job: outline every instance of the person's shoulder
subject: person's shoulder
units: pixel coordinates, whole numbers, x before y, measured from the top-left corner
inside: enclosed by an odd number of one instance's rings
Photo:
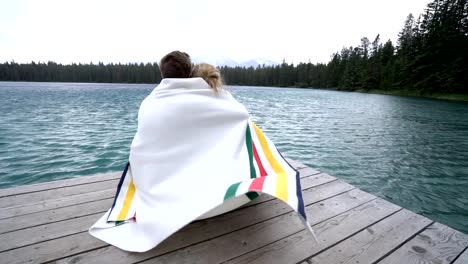
[[[176,91],[180,92],[185,90],[202,89],[210,89],[209,85],[201,78],[196,77],[194,78],[168,78],[162,79],[160,83],[154,88],[151,94],[154,95],[172,93]]]

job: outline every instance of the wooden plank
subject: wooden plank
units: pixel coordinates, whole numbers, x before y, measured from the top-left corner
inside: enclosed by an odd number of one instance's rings
[[[464,252],[457,258],[453,264],[464,264],[468,263],[468,248],[466,248]]]
[[[399,246],[433,222],[422,216],[404,209],[371,226],[331,248],[310,259],[309,262],[314,264],[327,263],[374,263]],[[409,263],[403,261],[398,263]]]
[[[194,259],[199,260],[193,263],[217,263],[219,259],[210,259],[210,255],[216,255],[216,252],[221,252],[226,253],[226,248],[231,253],[236,253],[234,249],[243,250],[247,245],[256,247],[255,242],[260,243],[267,243],[271,237],[277,235],[282,236],[273,230],[275,224],[282,226],[280,232],[288,232],[288,229],[301,229],[303,226],[299,219],[294,212],[289,214],[280,216],[259,224],[255,226],[232,233],[226,235],[194,246],[195,248],[191,247],[187,250],[192,253],[197,252],[196,254],[189,254],[184,257],[189,262]],[[322,203],[316,203],[307,207],[307,213],[312,224],[318,223],[357,206],[376,198],[359,190],[353,190],[326,200]],[[162,263],[184,263],[184,260],[178,258],[178,253],[173,252],[169,254],[169,258],[163,256]],[[130,256],[120,260],[112,259],[112,261],[119,261],[115,263],[130,263],[138,261]],[[236,247],[232,248],[230,244],[233,240],[241,243]],[[166,251],[156,252],[160,255]],[[158,247],[155,251],[159,251],[162,247]],[[88,263],[88,258],[87,260],[80,263]],[[145,258],[152,257],[145,254]],[[99,263],[99,261],[94,261],[90,263]],[[256,234],[252,230],[260,232]],[[210,247],[217,244],[215,248]],[[107,259],[102,257],[101,261]],[[138,259],[139,262],[144,259]],[[158,258],[157,263],[161,260]],[[224,249],[223,245],[227,246]],[[255,241],[248,241],[251,239]]]
[[[277,200],[267,202],[239,210],[234,211],[220,216],[193,223],[172,236],[155,249],[158,251],[151,251],[147,254],[159,254],[180,248],[195,243],[237,230],[291,211],[289,206]],[[4,234],[9,236],[0,240],[6,240],[13,239],[4,248],[12,248],[11,243],[15,241],[15,245],[22,242],[26,239],[28,243],[22,243],[23,246],[34,243],[34,247],[25,247],[14,251],[18,254],[26,256],[47,254],[50,260],[66,257],[63,253],[70,246],[65,243],[60,242],[62,238],[56,239],[53,245],[49,242],[39,243],[44,238],[23,238],[26,236],[31,236],[35,232],[41,232],[47,239],[51,239],[65,236],[69,232],[75,233],[82,232],[77,239],[83,238],[90,235],[85,231],[102,215],[100,214],[91,219],[79,218],[73,219],[67,223],[61,222],[42,226],[41,230],[36,230],[32,228]],[[354,188],[350,185],[339,181],[333,181],[333,182],[312,188],[303,193],[314,192],[316,195],[309,195],[305,201],[306,204],[316,202],[338,194]],[[105,256],[109,259],[114,259],[113,256],[117,256],[114,260],[124,259],[119,252],[129,254],[112,247],[99,251],[96,257]],[[90,259],[85,258],[84,256],[72,257],[70,261],[74,263],[79,259],[87,259],[84,263],[90,263],[94,252],[84,254]],[[9,259],[0,252],[0,259],[4,258],[13,262],[17,260]],[[79,248],[71,250],[69,254],[74,254],[79,253]],[[84,244],[79,247],[89,249],[89,246]],[[351,198],[359,202],[360,199]],[[136,254],[139,256],[145,256],[141,254]],[[131,254],[133,258],[135,254]]]
[[[0,189],[0,198],[7,196],[22,194],[47,190],[79,185],[84,184],[97,182],[110,180],[119,179],[121,175],[121,172],[116,172],[112,173],[100,174],[89,176],[83,176],[71,179],[67,179],[54,181],[35,184],[20,186],[4,189]]]
[[[224,218],[222,217],[214,218],[200,226],[195,223],[175,234],[156,248],[148,252],[136,255],[125,252],[113,247],[108,247],[60,260],[58,263],[99,263],[108,262],[116,264],[119,263],[132,263],[144,260],[153,257],[215,237],[221,235],[220,230],[228,228],[230,230],[222,230],[226,233],[233,230],[232,225],[239,225],[236,228],[243,226],[248,226],[248,223],[241,224],[239,223],[247,220],[250,218],[242,219],[242,217],[258,217],[259,214],[271,213],[278,210],[276,204],[273,206],[269,205],[263,208],[250,208],[253,210],[244,212],[242,215],[229,215]],[[316,203],[307,207],[307,211],[312,217],[311,221],[318,222],[349,209],[360,205],[376,198],[375,197],[359,190],[355,189],[326,200],[322,203]],[[251,222],[261,222],[258,220],[268,219],[266,216],[260,219]],[[285,204],[276,200],[275,203]]]
[[[320,173],[318,174],[302,178],[301,181],[301,186],[303,190],[322,184],[324,184],[333,181],[338,180],[338,179],[334,177],[324,173]]]
[[[344,182],[340,181],[332,181],[332,182],[321,185],[311,188],[310,188],[303,192],[303,197],[304,201],[317,200],[322,200],[326,199],[330,197],[330,193],[337,193],[337,194],[345,192],[350,190],[355,189],[355,187]]]
[[[439,223],[435,223],[399,248],[394,252],[378,263],[388,264],[392,263],[396,264],[403,263],[413,264],[422,263],[445,263],[450,264],[468,245],[468,236],[451,228]]]
[[[319,241],[317,244],[305,230],[296,233],[263,247],[231,260],[227,263],[295,263],[301,261],[309,256],[313,255],[338,243],[380,220],[400,210],[400,207],[383,200],[379,199],[369,203],[337,216],[320,224],[313,226]]]
[[[47,200],[56,199],[69,196],[83,193],[87,193],[99,191],[116,187],[119,180],[115,179],[116,180],[111,180],[74,186],[65,187],[57,189],[47,190],[37,192],[8,196],[0,199],[0,208],[6,209],[12,207],[21,207],[27,205],[37,204],[43,201]]]
[[[300,178],[302,178],[313,175],[319,174],[320,172],[314,169],[308,167],[299,169],[298,170],[300,174]]]
[[[101,213],[71,219],[63,221],[20,230],[0,235],[0,252],[37,243],[43,241],[49,240],[85,231],[103,214]]]
[[[340,214],[352,208],[357,207],[372,200],[376,199],[376,197],[359,189],[353,189],[351,190],[336,196],[328,199],[322,200],[318,203],[312,204],[306,207],[306,212],[309,219],[310,223],[318,223],[324,220]]]
[[[106,189],[116,188],[119,179],[115,179],[113,180],[109,180],[92,183],[88,183],[76,185],[67,186],[63,188],[53,189],[21,194],[8,196],[6,197],[0,198],[0,211],[6,209],[10,209],[14,207],[23,207],[28,205],[37,204],[46,200],[60,199],[60,198],[78,194],[98,191]],[[299,170],[300,174],[300,177],[306,177],[312,175],[317,174],[317,171],[309,168],[304,168]],[[68,182],[74,180],[64,180],[63,182],[59,181],[55,182],[56,184],[69,185]],[[0,219],[6,218],[2,213]]]
[[[111,198],[115,197],[116,190],[115,190],[116,186],[111,189],[69,196],[62,198],[43,201],[39,203],[25,206],[21,207],[16,207],[4,209],[0,209],[0,219],[4,219],[24,215],[26,215],[38,212],[46,212],[50,210],[67,207],[68,206],[80,204],[95,201]]]
[[[29,215],[21,215],[17,217],[5,219],[0,219],[0,234],[3,233],[29,227],[67,219],[73,217],[83,216],[95,213],[104,212],[111,206],[112,200],[110,197],[109,199],[97,201],[93,201],[90,203],[82,203],[77,205],[76,208],[72,206],[67,207],[63,207],[49,211],[40,211]],[[326,174],[322,175],[320,174],[311,176],[307,176],[310,172],[307,170],[302,170],[300,175],[303,175],[305,180],[303,185],[307,188],[313,187],[337,179]],[[272,197],[260,197],[256,203],[264,202],[273,199]],[[113,195],[115,192],[108,192],[108,196]],[[248,206],[255,204],[251,202]],[[30,220],[34,218],[34,222]],[[4,215],[2,211],[2,216]]]
[[[300,262],[304,264],[317,263],[353,262],[368,263],[372,262],[387,263],[449,263],[464,264],[468,259],[466,235],[440,224],[434,224],[415,236],[429,220],[359,190],[331,176],[306,167],[301,169],[301,182],[307,207],[306,211],[320,241],[317,246],[305,231],[301,231],[302,226],[297,217],[284,203],[265,195],[260,197],[245,207],[218,217],[192,223],[175,234],[151,251],[141,254],[128,253],[93,238],[86,231],[109,207],[115,192],[116,183],[111,188],[56,198],[47,198],[34,204],[21,205],[0,209],[0,263],[33,263],[54,261],[58,263],[103,263],[107,262],[118,263],[208,263],[212,262],[257,263],[281,263]],[[19,193],[11,193],[8,198],[34,196],[47,190],[44,186],[25,189]],[[97,182],[68,183],[65,179],[63,187],[52,187],[51,192],[82,185],[101,184]],[[48,211],[33,209],[36,205]],[[0,207],[4,199],[0,199]],[[312,259],[304,259],[312,255]]]
[[[297,169],[306,168],[307,166],[302,163],[298,161],[287,158],[285,158],[290,165]],[[318,171],[317,172],[318,174]]]
[[[40,183],[21,186],[17,186],[10,188],[0,189],[0,198],[4,197],[41,191],[66,187],[79,185],[103,181],[118,179],[121,177],[121,171],[117,172],[107,173],[88,176],[82,176],[70,179],[65,179],[54,181]],[[315,169],[309,168],[303,164],[297,161],[287,159],[288,161],[294,168],[299,169],[307,168],[309,175],[321,173]]]
[[[59,256],[67,256],[81,252],[102,247],[107,245],[106,243],[96,239],[89,235],[84,236],[83,233],[68,236],[58,239],[27,246],[0,253],[0,263],[16,264],[31,263],[41,263],[48,262]],[[51,258],[52,255],[55,258]],[[108,263],[107,261],[102,263]]]
[[[31,214],[10,218],[0,220],[0,234],[14,231],[30,227],[37,226],[69,219],[98,213],[104,213],[112,206],[113,198],[112,198],[71,206],[45,211],[43,211]]]
[[[37,204],[28,205],[21,207],[16,207],[5,209],[0,209],[0,220],[12,217],[41,212],[48,214],[52,212],[45,213],[48,210],[62,208],[78,204],[100,200],[108,198],[112,198],[115,194],[115,189],[117,185],[116,183],[112,188],[104,191],[99,191],[75,195],[62,198],[43,201]],[[329,182],[335,179],[334,177],[324,174],[313,175],[316,172],[307,168],[299,170],[300,177],[308,179],[302,180],[302,188],[308,188]],[[272,197],[262,195],[262,196],[256,199],[250,204],[248,206],[258,203],[264,202],[273,199]],[[314,175],[313,179],[307,177]],[[36,215],[30,217],[36,218]],[[8,221],[14,221],[13,219]]]
[[[141,263],[217,263],[225,261],[239,263],[296,263],[306,258],[310,253],[319,248],[330,245],[334,241],[338,242],[346,237],[400,209],[399,207],[378,199],[336,216],[318,224],[312,223],[321,244],[316,244],[311,235],[304,230],[301,222],[297,216],[290,213],[223,236],[151,259]],[[304,243],[290,243],[291,240]]]

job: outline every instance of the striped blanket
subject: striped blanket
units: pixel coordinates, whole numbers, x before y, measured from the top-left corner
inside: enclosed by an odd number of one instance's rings
[[[185,79],[164,79],[141,104],[138,116],[138,129],[131,146],[129,161],[122,174],[112,206],[89,230],[91,235],[126,251],[141,252],[150,250],[172,234],[191,222],[225,213],[241,206],[258,197],[260,193],[267,193],[285,202],[295,210],[303,221],[307,229],[311,230],[305,214],[298,172],[288,164],[274,145],[250,119],[247,110],[225,90],[217,96],[202,78],[187,78]]]

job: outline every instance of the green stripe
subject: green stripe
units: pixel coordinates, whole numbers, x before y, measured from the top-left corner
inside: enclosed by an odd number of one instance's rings
[[[253,149],[252,138],[250,130],[250,124],[248,124],[246,132],[246,143],[249,156],[250,168],[250,177],[252,178],[256,178],[256,171],[254,166],[253,153]]]
[[[251,200],[253,200],[257,198],[258,196],[259,198],[259,194],[256,192],[248,192],[247,194],[246,192],[246,196]]]
[[[233,197],[233,195],[234,197],[238,188],[241,183],[242,182],[237,182],[239,183],[232,184],[228,189],[226,192],[224,199],[225,200],[227,200]]]

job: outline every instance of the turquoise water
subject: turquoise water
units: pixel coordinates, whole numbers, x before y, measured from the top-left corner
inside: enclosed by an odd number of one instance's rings
[[[283,88],[229,87],[234,96],[248,108],[253,118],[285,155],[342,179],[362,189],[457,229],[468,234],[468,103],[462,103],[415,98],[318,90],[308,90]],[[48,83],[22,83],[0,82],[0,188],[113,171],[121,171],[127,161],[129,148],[137,126],[136,120],[139,103],[153,89],[154,85]]]

